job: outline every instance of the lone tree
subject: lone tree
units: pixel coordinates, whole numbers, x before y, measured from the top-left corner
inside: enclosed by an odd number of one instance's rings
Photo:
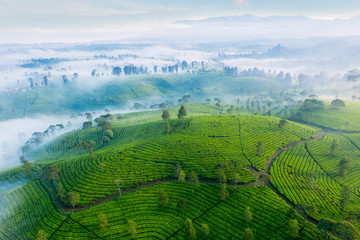
[[[203,223],[201,225],[201,233],[202,239],[208,239],[208,238],[210,231],[209,226],[207,224]]]
[[[330,150],[330,154],[333,156],[335,155],[336,151],[339,146],[339,144],[337,140],[335,138],[332,142]]]
[[[92,127],[92,122],[90,121],[85,121],[83,124],[83,129],[87,129]]]
[[[241,180],[240,175],[236,172],[235,171],[233,178],[233,182],[235,186],[235,191],[237,189],[237,185],[240,181]]]
[[[107,227],[108,223],[108,221],[106,217],[103,213],[99,213],[98,218],[99,222],[99,226],[103,229],[105,229]]]
[[[169,198],[167,193],[166,193],[164,189],[160,189],[159,194],[159,205],[164,208],[168,205]]]
[[[67,194],[65,198],[65,202],[68,206],[72,206],[73,207],[72,212],[72,213],[74,212],[74,208],[76,204],[80,201],[80,195],[77,193],[76,193],[71,192]]]
[[[25,174],[28,179],[31,179],[33,175],[31,165],[28,160],[25,160],[24,162],[24,166],[23,164]]]
[[[195,240],[196,238],[196,232],[191,219],[187,218],[185,224],[185,239],[190,240]]]
[[[58,196],[62,199],[65,197],[65,190],[61,182],[59,182],[58,184],[57,182],[56,188]]]
[[[177,178],[179,177],[180,172],[182,169],[181,165],[178,163],[177,163],[175,168],[175,172],[174,177]]]
[[[278,123],[279,128],[284,128],[288,123],[288,121],[284,118],[280,120],[279,125]]]
[[[168,134],[171,132],[171,129],[169,121],[166,121],[165,129]]]
[[[256,152],[258,156],[262,156],[263,154],[263,145],[262,141],[260,141],[257,143],[257,147],[256,150],[257,148]]]
[[[163,110],[162,117],[163,120],[170,120],[170,115],[168,110]]]
[[[181,105],[180,109],[179,110],[178,115],[177,115],[179,119],[183,119],[187,114],[186,110],[184,106],[185,105]]]
[[[129,220],[128,219],[127,224],[128,222],[129,232],[133,239],[136,239],[137,234],[136,225],[136,224],[133,220]]]
[[[198,178],[198,174],[193,171],[192,170],[189,176],[188,182],[189,180],[189,182],[192,186],[192,191],[194,195],[194,189],[199,187],[200,185],[199,179]]]
[[[227,177],[225,173],[224,168],[223,170],[222,168],[218,170],[218,180],[220,184],[226,184],[227,182]]]
[[[219,196],[221,200],[225,200],[229,195],[227,191],[226,184],[227,183],[224,183],[220,185],[220,187]]]
[[[352,193],[350,187],[346,185],[342,186],[340,202],[341,208],[343,211],[346,210],[346,209],[348,206],[352,197]]]
[[[39,230],[37,234],[36,240],[47,240],[47,235],[45,231],[43,230]]]
[[[345,108],[346,105],[344,101],[340,99],[336,99],[332,101],[330,105],[331,107],[335,107],[338,111],[339,108]]]
[[[347,157],[343,157],[340,161],[338,165],[339,169],[340,176],[342,177],[346,176],[347,172],[352,168],[353,164],[353,160],[351,158]]]
[[[60,178],[59,174],[60,170],[59,170],[58,166],[48,166],[46,170],[46,175],[49,180],[52,180],[54,187],[55,185],[55,181],[59,179]]]
[[[93,140],[86,141],[80,140],[79,142],[78,140],[77,146],[80,147],[81,147],[88,150],[91,158],[95,157],[94,156],[93,151],[96,144]]]
[[[288,230],[289,234],[290,237],[294,239],[298,237],[299,237],[299,225],[297,220],[295,219],[291,219],[289,222]]]
[[[245,215],[247,224],[251,224],[250,223],[252,219],[253,218],[252,213],[250,209],[250,206],[247,206],[245,211]]]
[[[182,170],[181,170],[178,177],[178,181],[180,182],[184,182],[185,180],[186,175],[184,171]]]
[[[121,188],[125,186],[125,182],[123,180],[117,179],[113,181],[117,186],[118,188],[119,196],[121,196],[122,195]]]
[[[244,233],[243,238],[245,240],[254,240],[254,236],[252,230],[250,228],[246,228]]]

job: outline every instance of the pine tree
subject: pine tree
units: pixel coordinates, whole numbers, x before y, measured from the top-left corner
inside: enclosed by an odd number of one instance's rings
[[[187,114],[186,110],[184,106],[185,105],[181,105],[180,109],[179,110],[178,115],[177,115],[179,119],[183,119]]]
[[[163,120],[170,120],[170,115],[168,110],[163,110],[162,117]]]

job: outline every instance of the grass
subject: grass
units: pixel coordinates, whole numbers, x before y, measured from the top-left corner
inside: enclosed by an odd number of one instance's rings
[[[358,120],[360,117],[360,103],[352,101],[345,101],[347,107],[343,108],[337,109],[330,107],[330,101],[325,101],[325,108],[321,110],[309,111],[301,111],[303,115],[300,120],[324,126],[330,128],[342,130],[355,131],[360,131],[360,123]]]

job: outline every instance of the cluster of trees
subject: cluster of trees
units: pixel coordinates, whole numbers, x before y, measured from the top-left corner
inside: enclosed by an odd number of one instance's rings
[[[192,102],[191,101],[192,98],[191,95],[185,95],[180,99],[179,98],[178,103],[181,104]]]
[[[261,113],[268,116],[271,116],[271,109],[273,105],[273,101],[269,100],[262,96],[255,96],[257,97],[249,98],[246,100],[246,104],[247,112],[254,115],[257,115]],[[238,100],[239,103],[238,106],[240,103]]]
[[[50,137],[54,137],[55,133],[60,131],[60,130],[64,129],[64,125],[62,124],[58,124],[54,125],[50,125],[44,132],[35,132],[33,133],[31,138],[22,146],[21,150],[24,155],[29,153],[35,148],[41,145],[44,141],[45,139]]]
[[[60,199],[64,201],[65,205],[72,207],[72,212],[74,212],[75,205],[79,203],[80,201],[80,196],[78,193],[70,192],[66,194],[63,186],[60,181],[58,184],[57,182],[60,178],[60,169],[55,165],[51,165],[46,168],[45,177],[51,182],[54,187],[56,187],[57,193],[57,194],[60,198]]]
[[[33,175],[32,167],[29,161],[25,159],[25,158],[22,154],[20,157],[20,162],[22,165],[25,175],[28,179],[31,179]]]
[[[103,136],[101,142],[101,144],[105,145],[106,144],[110,142],[113,139],[114,135],[111,122],[113,120],[114,116],[110,113],[104,115],[102,115],[94,120],[98,127],[100,127],[102,130]]]
[[[317,228],[325,235],[329,235],[329,233],[331,233],[341,239],[352,240],[356,239],[360,239],[360,233],[353,224],[350,223],[346,221],[340,221],[336,222],[331,219],[325,218],[321,219],[317,225]]]
[[[311,99],[305,99],[302,106],[301,105],[301,110],[304,111],[312,111],[324,109],[325,104],[324,103],[323,101],[313,98]]]

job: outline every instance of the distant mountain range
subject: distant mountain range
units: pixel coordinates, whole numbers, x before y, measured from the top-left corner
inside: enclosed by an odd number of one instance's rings
[[[199,20],[182,20],[174,22],[174,24],[181,25],[189,32],[194,31],[195,35],[203,34],[207,33],[207,36],[210,36],[222,38],[221,36],[234,37],[242,39],[244,38],[269,39],[294,39],[316,37],[329,37],[352,36],[360,36],[360,17],[355,17],[347,19],[337,19],[331,20],[317,19],[301,16],[259,16],[248,14],[238,16],[226,16],[216,17]]]

